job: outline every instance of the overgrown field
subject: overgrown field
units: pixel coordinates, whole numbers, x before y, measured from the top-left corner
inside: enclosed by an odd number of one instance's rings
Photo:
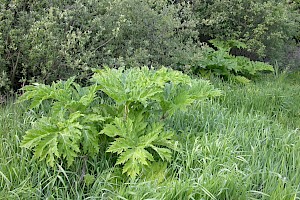
[[[21,140],[30,126],[36,115],[30,112],[24,112],[25,104],[16,104],[11,102],[1,106],[0,119],[0,199],[157,199],[248,199],[280,199],[293,200],[300,199],[300,89],[299,74],[290,75],[282,74],[275,76],[263,77],[259,80],[245,85],[223,82],[217,79],[212,80],[213,85],[222,91],[222,96],[206,101],[193,103],[186,112],[178,111],[164,123],[175,131],[175,138],[178,142],[178,148],[173,153],[171,162],[167,164],[157,163],[151,166],[147,174],[141,174],[134,180],[123,174],[119,165],[115,166],[116,157],[108,153],[99,154],[91,159],[80,157],[76,158],[73,165],[67,169],[58,163],[54,169],[42,162],[32,159],[33,155],[29,150],[20,147]]]

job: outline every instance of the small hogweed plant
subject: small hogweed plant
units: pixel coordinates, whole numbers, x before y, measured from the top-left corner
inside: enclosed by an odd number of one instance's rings
[[[237,82],[246,83],[250,82],[250,78],[256,75],[260,72],[273,72],[274,70],[273,66],[269,64],[262,62],[256,61],[252,61],[248,58],[243,56],[235,56],[230,54],[230,50],[235,47],[238,48],[246,48],[247,46],[243,43],[237,40],[221,41],[214,39],[209,42],[218,49],[216,51],[212,48],[205,48],[203,52],[203,58],[200,62],[198,66],[194,67],[193,68],[194,73],[200,73],[203,75],[208,72],[210,72],[214,74],[223,76],[227,78],[231,78]]]
[[[74,77],[64,81],[59,81],[51,85],[35,84],[23,87],[24,94],[19,98],[19,102],[30,101],[29,108],[37,112],[47,106],[47,110],[33,122],[32,128],[26,131],[20,146],[33,150],[35,158],[48,164],[53,167],[58,163],[65,163],[69,166],[73,165],[76,158],[82,156],[91,157],[101,153],[101,137],[109,137],[111,142],[107,147],[106,152],[111,153],[117,156],[116,165],[120,165],[124,173],[133,178],[140,174],[147,167],[156,162],[170,162],[172,157],[172,151],[176,150],[176,142],[173,137],[174,133],[165,126],[164,120],[179,110],[184,110],[195,101],[220,95],[220,91],[216,89],[207,81],[199,79],[195,80],[178,71],[162,67],[158,71],[147,67],[127,69],[123,68],[116,69],[106,68],[97,71],[96,69],[89,86],[83,87],[76,83]]]

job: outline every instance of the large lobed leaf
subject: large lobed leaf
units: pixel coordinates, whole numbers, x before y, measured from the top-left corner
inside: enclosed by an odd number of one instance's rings
[[[29,109],[33,109],[37,108],[46,100],[50,100],[50,104],[52,108],[53,115],[57,114],[62,108],[66,108],[73,111],[82,110],[86,109],[86,107],[90,105],[96,98],[97,85],[94,85],[86,87],[82,87],[74,82],[75,78],[76,77],[72,77],[65,81],[60,81],[53,83],[50,85],[40,84],[36,83],[33,85],[29,85],[22,88],[25,93],[19,97],[18,102],[29,101],[31,102]]]
[[[147,150],[150,149],[154,150],[163,161],[170,161],[172,153],[170,149],[174,148],[173,134],[170,132],[164,132],[164,127],[162,123],[157,123],[149,124],[141,120],[139,116],[142,116],[137,113],[136,118],[124,120],[123,118],[117,118],[111,123],[105,126],[101,133],[109,136],[114,135],[118,135],[114,142],[112,142],[107,151],[108,152],[117,153],[119,156],[117,160],[116,165],[123,165],[123,172],[134,178],[138,175],[143,167],[149,165],[149,163],[154,161],[154,155]]]
[[[162,93],[166,83],[171,82],[176,85],[183,83],[187,84],[190,83],[190,78],[180,72],[169,69],[163,67],[158,70],[149,69],[148,67],[144,67],[140,68],[137,68],[126,70],[124,68],[114,69],[106,68],[102,70],[97,70],[92,79],[95,83],[99,84],[99,89],[101,90],[114,100],[115,100],[117,104],[125,105],[133,102],[142,104],[145,106],[147,106],[149,100],[155,100],[158,94]]]
[[[200,100],[204,100],[210,97],[214,97],[219,96],[221,95],[221,91],[217,89],[214,88],[209,82],[209,81],[198,79],[200,80],[193,80],[190,85],[180,85],[176,87],[175,86],[171,84],[167,84],[165,90],[164,95],[161,97],[160,102],[163,112],[167,113],[170,115],[174,114],[176,111],[180,110],[184,110],[195,101]]]
[[[79,144],[81,133],[82,126],[77,122],[77,119],[82,116],[78,113],[70,114],[70,118],[66,120],[62,119],[57,119],[49,117],[44,117],[35,122],[32,129],[28,130],[22,141],[21,146],[30,149],[34,149],[34,157],[41,160],[45,160],[49,165],[53,167],[55,163],[57,163],[58,159],[62,158],[66,159],[69,166],[73,163],[74,159],[80,151],[79,148]]]

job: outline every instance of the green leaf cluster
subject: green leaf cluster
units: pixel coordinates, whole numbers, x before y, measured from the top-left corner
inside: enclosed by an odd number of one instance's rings
[[[153,123],[151,124],[144,121],[143,113],[141,113],[137,116],[135,116],[126,119],[126,121],[122,118],[116,118],[112,123],[105,126],[101,133],[108,135],[112,137],[116,138],[114,142],[112,142],[107,151],[113,153],[117,153],[119,156],[116,163],[118,165],[124,165],[123,169],[123,173],[127,173],[130,177],[136,177],[141,171],[143,166],[148,166],[151,162],[155,161],[154,156],[150,153],[149,148],[156,152],[159,157],[162,161],[171,161],[172,153],[170,149],[175,149],[175,144],[172,137],[174,133],[170,132],[164,131],[164,127],[163,123]]]
[[[243,56],[235,56],[230,54],[231,49],[235,47],[236,48],[246,48],[246,44],[239,41],[233,40],[225,41],[227,42],[216,40],[209,40],[217,49],[209,48],[210,47],[205,48],[204,55],[198,66],[195,66],[193,69],[195,73],[205,73],[209,71],[216,75],[219,75],[228,78],[232,78],[239,82],[246,83],[250,81],[249,79],[254,76],[261,72],[271,72],[275,70],[272,65],[262,62],[256,61],[252,61],[248,58]]]
[[[28,130],[22,141],[22,147],[33,149],[35,150],[34,157],[43,160],[45,159],[50,166],[52,166],[59,161],[66,160],[69,167],[72,164],[75,158],[79,156],[79,153],[86,154],[92,156],[99,152],[99,140],[98,133],[102,123],[108,118],[102,116],[100,113],[92,112],[92,108],[91,104],[96,101],[96,86],[82,87],[74,82],[75,76],[65,81],[61,81],[51,84],[53,85],[37,84],[30,85],[22,88],[25,92],[19,99],[19,102],[30,101],[29,109],[33,109],[37,111],[40,109],[43,110],[45,116],[38,117],[33,124],[32,129]]]
[[[117,156],[116,165],[121,165],[124,173],[134,178],[154,162],[160,160],[164,162],[171,162],[172,150],[176,150],[176,142],[173,137],[173,131],[166,128],[164,124],[164,119],[179,110],[184,110],[195,101],[220,95],[220,91],[214,88],[208,81],[192,79],[188,76],[178,71],[163,67],[158,70],[151,69],[144,67],[133,69],[127,69],[123,68],[113,69],[107,67],[101,70],[96,70],[91,80],[92,84],[84,88],[74,82],[75,78],[71,78],[66,81],[59,81],[51,85],[37,84],[23,87],[25,93],[19,98],[19,102],[30,101],[29,109],[42,110],[44,114],[36,119],[31,129],[27,131],[22,141],[22,147],[34,150],[34,158],[45,161],[51,166],[65,161],[70,167],[78,156],[87,156],[91,157],[104,152],[100,152],[100,138],[104,135],[110,138],[111,143],[107,144],[106,152],[111,153]]]
[[[155,152],[162,161],[170,161],[171,157],[171,149],[175,148],[172,136],[172,132],[164,130],[164,126],[163,119],[173,114],[178,110],[183,110],[197,100],[220,95],[220,91],[213,88],[208,81],[200,80],[193,80],[188,76],[178,71],[163,67],[158,70],[150,69],[146,67],[126,70],[124,68],[114,69],[106,68],[102,70],[97,70],[92,79],[92,81],[97,83],[98,89],[102,91],[106,94],[114,101],[117,108],[123,114],[118,116],[109,124],[105,125],[101,133],[116,139],[109,147],[108,152],[118,153],[119,157],[116,164],[124,165],[123,169],[123,173],[127,173],[129,176],[134,177],[139,174],[143,167],[154,161],[155,157],[152,152]]]

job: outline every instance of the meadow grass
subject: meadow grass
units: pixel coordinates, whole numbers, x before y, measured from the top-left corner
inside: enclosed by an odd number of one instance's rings
[[[69,169],[65,169],[58,163],[54,171],[43,163],[32,159],[33,153],[19,147],[24,132],[29,128],[34,116],[30,113],[24,113],[24,109],[21,104],[8,103],[0,108],[0,199],[156,199],[264,199],[280,199],[293,200],[300,199],[300,110],[300,89],[299,76],[290,78],[287,74],[275,77],[267,78],[245,85],[241,85],[213,80],[214,85],[223,90],[223,96],[209,101],[196,103],[186,112],[177,112],[172,118],[167,121],[167,125],[174,130],[179,144],[178,151],[174,152],[173,161],[167,165],[157,162],[149,171],[137,179],[131,180],[122,174],[120,168],[114,166],[115,159],[112,155],[104,153],[88,160],[78,158],[75,165]],[[82,169],[86,164],[88,175],[82,180]]]

